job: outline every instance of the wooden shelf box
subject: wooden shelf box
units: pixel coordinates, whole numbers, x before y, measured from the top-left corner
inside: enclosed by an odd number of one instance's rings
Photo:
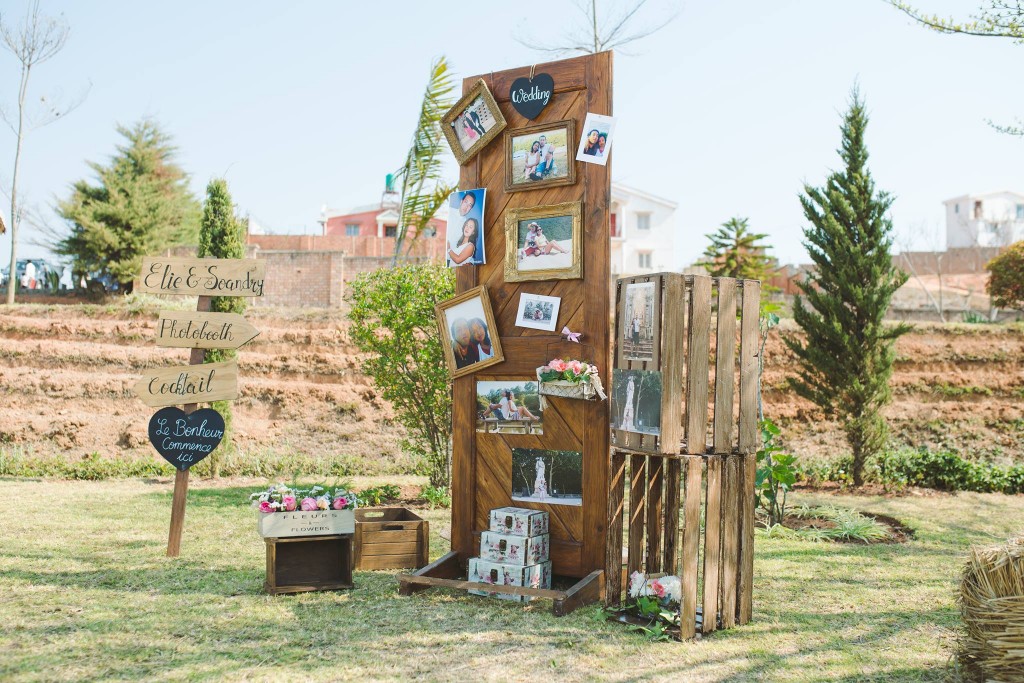
[[[355,540],[356,570],[370,570],[420,568],[428,564],[429,544],[429,522],[406,508],[362,508],[355,511]]]
[[[265,591],[272,595],[311,591],[353,589],[353,547],[351,534],[277,538],[269,537],[264,539],[266,546],[266,580],[264,586]]]

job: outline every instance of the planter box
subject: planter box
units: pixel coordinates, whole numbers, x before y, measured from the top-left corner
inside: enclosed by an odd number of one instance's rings
[[[549,560],[549,534],[531,537],[500,534],[488,531],[481,534],[480,551],[480,558],[486,561],[510,565],[535,565]]]
[[[263,538],[281,538],[349,534],[354,534],[355,521],[354,510],[332,510],[307,512],[297,511],[291,512],[256,513],[258,531]]]
[[[353,587],[353,559],[352,534],[282,538],[265,538],[266,550],[266,579],[263,590],[272,595],[312,591],[349,589]]]
[[[511,565],[492,562],[479,558],[470,558],[468,562],[467,580],[471,582],[537,588],[551,588],[551,561],[546,561],[542,563],[528,566]],[[485,590],[469,589],[469,593],[477,595],[491,596],[503,599],[526,603],[531,601],[533,597],[490,593]]]
[[[428,562],[429,546],[429,523],[411,511],[403,508],[360,508],[355,511],[355,540],[356,568],[360,570],[374,570],[424,567]]]

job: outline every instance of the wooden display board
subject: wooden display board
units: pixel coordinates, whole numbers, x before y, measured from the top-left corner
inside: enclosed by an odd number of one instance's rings
[[[459,189],[486,188],[485,243],[487,265],[457,268],[457,293],[487,285],[506,361],[453,381],[452,548],[462,565],[479,551],[479,532],[488,528],[490,509],[511,505],[542,510],[550,514],[551,556],[555,575],[582,577],[604,568],[606,543],[606,506],[608,491],[608,402],[550,398],[544,413],[544,435],[477,432],[477,381],[534,379],[536,368],[557,356],[595,362],[603,378],[609,372],[610,250],[609,213],[611,161],[604,166],[575,161],[578,136],[588,112],[612,115],[612,54],[608,52],[555,62],[465,78],[464,93],[481,77],[487,84],[507,122],[504,137],[546,123],[572,121],[577,136],[567,141],[566,163],[575,165],[575,183],[506,192],[506,144],[496,139],[461,168]],[[582,279],[507,282],[505,278],[505,216],[511,210],[549,206],[569,202],[582,202]],[[512,500],[512,448],[582,451],[582,506],[552,505]],[[566,326],[583,334],[584,344],[596,350],[593,358],[581,359],[581,345],[563,341],[558,334],[515,326],[519,297],[523,292],[562,298],[556,329]],[[555,87],[550,102],[532,122],[519,114],[509,100],[513,81],[535,74],[551,74]]]

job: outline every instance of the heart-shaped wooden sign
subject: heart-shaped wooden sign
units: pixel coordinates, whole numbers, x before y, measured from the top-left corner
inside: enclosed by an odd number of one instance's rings
[[[546,73],[534,74],[533,78],[522,77],[513,81],[510,90],[510,98],[513,108],[524,117],[531,120],[536,118],[549,103],[553,97],[554,91],[554,84],[552,76]]]
[[[165,407],[154,414],[149,423],[149,439],[160,455],[179,470],[187,470],[206,457],[218,446],[224,435],[225,425],[223,417],[215,410],[208,408],[201,409],[188,414],[176,407]]]

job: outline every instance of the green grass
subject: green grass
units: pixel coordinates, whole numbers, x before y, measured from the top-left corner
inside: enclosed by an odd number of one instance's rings
[[[883,524],[854,510],[838,507],[832,504],[820,506],[798,506],[790,510],[791,515],[804,519],[823,519],[835,524],[835,528],[803,529],[795,533],[799,536],[810,540],[821,541],[831,540],[842,541],[879,542],[889,538],[888,528]]]
[[[402,599],[390,572],[357,572],[355,591],[272,597],[263,594],[264,550],[243,497],[267,482],[193,483],[180,559],[164,557],[171,490],[168,480],[80,482],[0,478],[0,499],[9,501],[0,538],[0,681],[72,680],[462,680],[911,681],[944,679],[957,616],[954,596],[957,574],[969,544],[1001,540],[1018,530],[1024,517],[1024,496],[969,494],[895,498],[794,495],[794,504],[833,504],[894,516],[918,531],[913,541],[898,545],[814,544],[796,539],[757,537],[753,623],[693,643],[653,643],[605,621],[598,607],[587,607],[559,620],[551,616],[546,603],[525,607],[438,589]],[[431,523],[432,559],[447,551],[448,511],[422,510]],[[354,481],[358,489],[385,482],[378,479]]]

